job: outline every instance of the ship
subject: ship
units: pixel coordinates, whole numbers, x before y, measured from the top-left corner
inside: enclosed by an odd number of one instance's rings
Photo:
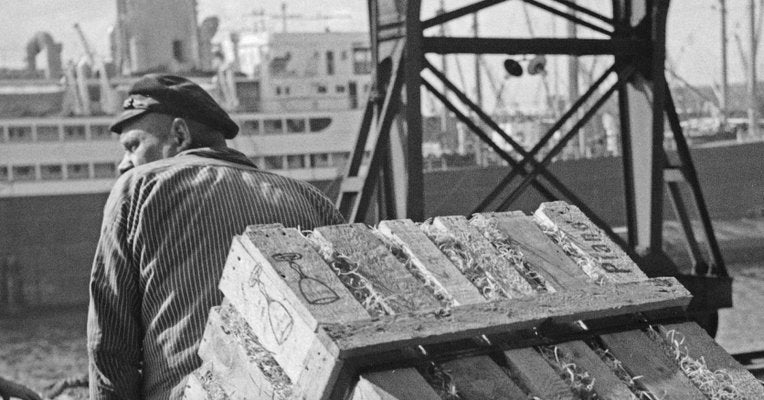
[[[368,32],[280,32],[265,28],[257,21],[264,13],[252,14],[254,23],[229,29],[214,16],[198,22],[193,0],[144,1],[117,0],[117,20],[110,35],[111,53],[105,60],[95,54],[81,34],[85,56],[75,62],[62,63],[60,46],[49,32],[36,34],[26,44],[26,68],[0,70],[0,311],[9,303],[19,307],[84,306],[87,302],[90,269],[99,235],[103,207],[115,179],[122,152],[116,136],[108,128],[133,82],[146,72],[167,72],[185,76],[208,90],[240,126],[240,134],[228,143],[263,169],[310,182],[333,198],[339,189],[338,183],[355,143],[369,94],[372,64]],[[423,117],[425,168],[425,212],[426,216],[468,214],[507,172],[507,166],[484,151],[450,115],[437,115],[437,110]],[[711,216],[727,219],[764,216],[763,192],[764,144],[761,140],[712,141],[712,136],[729,139],[736,135],[696,135],[689,132],[690,142],[708,142],[692,149]],[[618,147],[603,122],[604,140],[596,157],[573,157],[552,162],[550,169],[611,226],[625,225],[623,192],[623,177]],[[550,123],[514,113],[497,120],[523,144],[534,143]],[[531,212],[545,199],[532,193],[519,199],[512,209]],[[705,106],[683,100],[683,91],[678,92],[681,114],[688,115]]]
[[[0,310],[3,302],[33,306],[86,304],[88,275],[98,236],[103,206],[117,175],[123,152],[116,135],[108,129],[131,85],[145,73],[162,72],[185,76],[209,92],[241,128],[237,137],[227,142],[262,169],[313,183],[317,187],[331,191],[349,158],[370,88],[371,60],[368,32],[275,32],[256,25],[229,30],[219,29],[218,17],[209,17],[197,25],[196,4],[185,0],[158,2],[117,0],[117,23],[110,33],[111,53],[107,59],[95,54],[79,26],[75,26],[85,53],[81,60],[62,62],[62,47],[49,32],[36,33],[26,45],[26,68],[0,70],[0,269]]]

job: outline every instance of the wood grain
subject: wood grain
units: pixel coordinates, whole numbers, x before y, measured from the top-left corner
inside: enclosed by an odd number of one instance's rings
[[[483,303],[487,301],[479,292],[476,287],[463,276],[456,267],[412,221],[408,220],[397,220],[380,222],[380,231],[400,246],[411,259],[415,266],[425,271],[429,277],[440,285],[454,301],[454,305]],[[468,400],[493,399],[523,399],[527,397],[501,369],[496,363],[486,356],[457,359],[443,364],[442,367],[448,369],[461,399]]]
[[[249,227],[243,236],[248,240],[242,240],[244,247],[249,251],[255,262],[270,267],[279,274],[303,307],[295,307],[305,321],[311,325],[318,322],[338,322],[351,321],[367,314],[363,308],[343,285],[334,272],[315,251],[310,244],[296,229],[272,225]]]
[[[413,369],[408,368],[406,369],[369,373],[361,376],[352,396],[353,400],[425,400],[441,400],[437,394],[417,371]]]
[[[311,362],[311,358],[319,354],[328,354],[330,350],[324,349],[318,354],[315,349],[317,319],[313,318],[307,320],[302,317],[310,314],[303,297],[295,293],[276,269],[260,254],[256,260],[251,250],[247,250],[246,243],[250,240],[237,236],[233,241],[219,287],[228,301],[235,307],[252,330],[262,347],[271,352],[278,363],[293,382],[299,382],[304,373],[305,364]],[[339,312],[346,313],[345,320],[368,318],[368,314],[361,308],[351,307]],[[282,244],[285,253],[293,249],[287,239]],[[329,268],[321,261],[324,267]]]
[[[574,341],[557,345],[564,357],[571,360],[575,365],[583,370],[588,372],[590,376],[594,378],[593,383],[593,392],[597,394],[602,400],[614,400],[627,399],[631,398],[632,393],[625,383],[621,381],[594,351],[585,343],[581,341]]]
[[[513,375],[531,395],[547,400],[574,400],[575,398],[572,392],[566,383],[559,377],[557,373],[542,357],[537,351],[532,348],[522,348],[503,352]]]
[[[224,306],[211,309],[203,338],[199,350],[199,356],[208,364],[215,375],[226,377],[220,383],[222,388],[228,393],[232,399],[244,399],[248,395],[260,398],[279,399],[286,399],[288,394],[280,391],[275,391],[271,382],[262,372],[257,362],[254,354],[247,354],[248,346],[256,346],[256,340],[251,333],[244,332],[249,328],[239,316],[228,311],[229,306],[226,302]]]
[[[195,371],[187,377],[186,384],[183,395],[183,400],[207,400],[207,394],[199,379],[197,370]]]
[[[478,265],[503,291],[510,298],[516,298],[534,295],[536,292],[508,260],[501,256],[488,240],[462,216],[450,216],[448,217],[436,217],[432,224],[433,229],[452,235],[470,257],[476,260]]]
[[[640,377],[637,381],[639,385],[660,399],[683,399],[692,400],[706,398],[684,374],[676,364],[641,331],[637,330],[601,335],[601,339],[613,356],[621,362],[630,375]]]
[[[418,310],[427,310],[438,309],[442,307],[431,292],[406,269],[388,249],[382,241],[372,233],[368,227],[362,224],[347,224],[321,227],[314,231],[316,235],[331,243],[335,252],[345,255],[357,265],[357,272],[369,282],[391,312],[396,313]]]
[[[451,375],[461,398],[467,400],[488,400],[513,399],[524,400],[528,397],[490,357],[486,356],[464,358],[443,363],[442,367]]]
[[[202,388],[203,392],[206,393],[205,400],[229,400],[230,398],[220,384],[221,377],[215,374],[210,363],[203,363],[201,367],[192,373],[198,383]]]
[[[320,238],[332,244],[333,250],[347,257],[357,265],[358,273],[371,283],[375,292],[380,296],[378,301],[392,314],[419,310],[433,310],[442,308],[433,293],[424,287],[423,282],[418,281],[396,258],[379,238],[373,234],[369,228],[362,224],[350,224],[317,228],[315,234]],[[399,399],[428,398],[438,398],[434,391],[420,374],[413,367],[391,371],[383,371],[376,373],[362,375],[353,396],[353,400],[378,398],[382,399],[395,398]]]
[[[505,213],[486,213],[475,216],[484,219],[479,225],[487,223],[492,225],[502,233],[508,236],[509,240],[522,252],[526,262],[535,270],[539,272],[558,290],[584,290],[595,285],[592,279],[555,244],[538,226],[532,217],[527,216],[521,212],[507,212]],[[591,376],[595,377],[593,391],[604,399],[619,399],[630,398],[631,393],[624,383],[620,381],[594,351],[581,341],[558,344],[559,349],[574,363],[580,368],[589,372]]]
[[[594,278],[598,278],[597,274],[606,276],[607,281],[615,283],[633,282],[646,279],[646,276],[620,247],[616,244],[600,229],[595,225],[576,207],[561,201],[542,203],[534,214],[534,218],[541,225],[560,232],[563,236],[569,240],[573,248],[577,250],[580,256],[590,260],[596,267],[596,271],[584,271]]]
[[[643,282],[635,282],[610,286],[599,286],[579,291],[566,291],[555,293],[541,293],[534,297],[494,301],[482,304],[456,306],[446,315],[436,311],[420,311],[345,324],[323,324],[319,327],[336,343],[340,358],[360,356],[406,347],[466,339],[484,334],[488,335],[535,327],[547,320],[556,323],[565,323],[583,320],[630,314],[643,311],[673,307],[685,307],[692,297],[675,279],[670,278],[653,278]]]
[[[669,331],[675,331],[674,338],[682,341],[680,347],[685,348],[690,356],[696,359],[703,358],[709,370],[713,371],[722,370],[731,378],[733,384],[742,395],[749,399],[764,399],[764,385],[722,348],[699,326],[695,322],[678,323],[661,326],[661,333],[664,339]]]
[[[486,301],[478,290],[435,245],[416,225],[412,220],[404,219],[405,220],[381,221],[378,230],[403,249],[415,267],[419,269],[422,273],[449,295],[455,305],[466,304],[472,304]]]
[[[512,246],[521,252],[530,269],[542,275],[548,284],[557,290],[583,287],[594,284],[593,280],[554,243],[538,226],[530,216],[526,216],[521,212],[506,212],[504,213],[485,213],[476,215],[475,220],[483,219],[486,223],[495,227],[498,231],[507,236]]]

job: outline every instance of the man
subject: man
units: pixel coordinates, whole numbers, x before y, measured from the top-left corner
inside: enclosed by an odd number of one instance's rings
[[[242,154],[227,147],[225,141],[238,134],[238,127],[205,90],[185,78],[168,75],[147,75],[134,84],[124,105],[124,112],[111,127],[119,136],[126,153],[118,169],[122,174],[112,190],[104,211],[104,218],[90,282],[91,299],[88,323],[88,345],[90,361],[90,391],[92,399],[176,399],[181,398],[186,376],[202,364],[197,352],[209,309],[223,301],[217,287],[233,235],[242,233],[247,225],[277,223],[305,229],[342,222],[342,218],[327,198],[311,185],[259,170]]]

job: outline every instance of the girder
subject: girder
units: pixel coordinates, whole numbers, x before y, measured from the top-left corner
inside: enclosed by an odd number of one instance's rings
[[[375,76],[375,83],[339,202],[340,209],[353,222],[406,217],[420,222],[424,217],[424,185],[423,181],[421,92],[423,86],[457,118],[511,166],[509,173],[474,211],[505,210],[529,188],[533,188],[550,200],[560,196],[582,209],[589,217],[643,263],[642,267],[651,275],[678,275],[679,271],[663,252],[664,193],[672,200],[675,215],[685,229],[691,255],[696,260],[692,276],[701,277],[710,272],[723,279],[727,275],[695,171],[667,85],[664,72],[666,20],[670,2],[666,0],[613,0],[610,17],[569,0],[516,0],[596,32],[598,38],[535,38],[424,36],[424,30],[498,5],[504,0],[479,0],[422,21],[420,0],[368,0]],[[615,62],[562,116],[531,150],[525,150],[443,73],[425,60],[425,53],[442,54],[562,55],[611,55]],[[628,234],[624,241],[569,188],[565,187],[546,167],[612,93],[617,95],[622,143],[624,186]],[[712,258],[704,261],[679,185],[690,187]],[[664,148],[664,125],[667,119],[677,146],[679,164],[669,165]],[[373,147],[370,167],[364,175],[359,167],[362,153]],[[440,92],[430,80],[423,80],[421,73],[426,68],[450,94]],[[506,152],[490,138],[494,132],[513,148],[514,153]],[[616,82],[599,94],[607,75],[617,76]],[[722,295],[715,307],[730,306],[731,299]],[[374,190],[377,194],[376,207],[372,207]],[[515,177],[521,177],[520,184],[511,184]],[[539,150],[552,147],[542,157]],[[395,119],[406,124],[394,124]]]

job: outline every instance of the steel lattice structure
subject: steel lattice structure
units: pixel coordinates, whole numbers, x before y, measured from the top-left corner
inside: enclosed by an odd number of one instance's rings
[[[602,39],[424,36],[423,30],[484,10],[506,0],[484,0],[471,3],[425,20],[421,19],[421,0],[368,0],[374,80],[374,88],[368,102],[354,152],[342,183],[338,206],[349,221],[364,221],[407,217],[418,222],[424,218],[421,93],[424,87],[512,168],[474,211],[506,210],[527,188],[533,188],[548,200],[563,199],[577,206],[637,259],[648,275],[677,275],[697,296],[692,308],[708,311],[731,305],[731,285],[712,226],[696,172],[665,77],[665,40],[669,0],[612,0],[612,15],[606,15],[568,0],[517,0],[602,34]],[[424,58],[429,54],[571,55],[613,55],[614,62],[553,125],[530,150],[524,149],[440,70]],[[620,122],[628,238],[624,241],[583,201],[547,169],[551,161],[595,114],[608,98],[617,95]],[[682,276],[662,250],[665,188],[682,225],[695,266],[692,274]],[[700,218],[711,256],[707,261],[691,226],[686,199],[682,197],[681,185],[688,186]],[[664,125],[667,121],[676,144],[677,160],[670,161],[664,148]],[[491,139],[491,132],[498,134],[520,157],[504,150]],[[372,149],[368,170],[361,167],[365,150]],[[437,86],[445,87],[459,103],[452,102]],[[422,76],[424,69],[436,78],[436,83]],[[611,76],[616,76],[614,84],[606,84]],[[463,112],[467,108],[478,123]],[[543,157],[539,156],[541,149],[550,148]]]

